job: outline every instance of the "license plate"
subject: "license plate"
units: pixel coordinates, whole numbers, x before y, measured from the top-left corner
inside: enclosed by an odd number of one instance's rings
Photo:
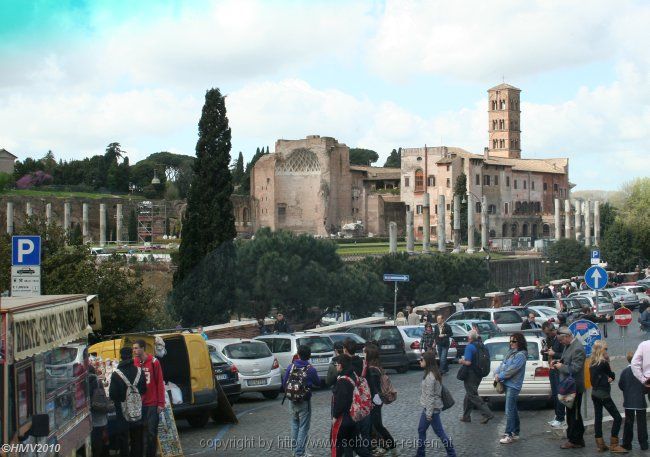
[[[381,345],[380,349],[384,350],[395,349],[395,345]]]
[[[312,363],[328,363],[329,359],[327,358],[312,358]]]
[[[216,377],[217,380],[224,380],[228,379],[228,375],[226,374],[218,374]]]
[[[267,384],[267,380],[265,379],[253,379],[251,380],[247,380],[247,385],[250,386],[254,386],[265,385]]]

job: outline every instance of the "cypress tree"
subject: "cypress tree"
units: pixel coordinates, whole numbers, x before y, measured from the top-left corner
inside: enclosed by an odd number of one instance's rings
[[[138,224],[136,212],[135,208],[132,208],[129,214],[128,225],[127,224],[128,240],[130,242],[138,242]]]
[[[225,100],[218,89],[209,89],[206,94],[199,126],[199,137],[196,147],[196,159],[193,165],[193,176],[182,226],[182,237],[178,257],[178,268],[174,276],[174,286],[179,286],[198,264],[211,252],[219,248],[222,243],[233,240],[236,236],[235,223],[231,198],[233,186],[230,168],[231,132],[226,114]]]

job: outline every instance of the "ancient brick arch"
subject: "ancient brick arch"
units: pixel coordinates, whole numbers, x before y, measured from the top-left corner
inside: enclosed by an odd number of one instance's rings
[[[292,151],[290,155],[284,160],[280,160],[276,161],[276,175],[294,175],[319,174],[321,170],[317,155],[308,149],[300,148]]]

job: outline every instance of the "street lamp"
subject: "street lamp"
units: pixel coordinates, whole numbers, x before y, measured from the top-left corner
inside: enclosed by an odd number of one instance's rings
[[[486,252],[488,249],[488,223],[486,210],[487,210],[486,196],[484,195],[480,198],[476,195],[468,190],[466,192],[467,200],[463,197],[462,203],[468,203],[470,196],[474,197],[476,201],[481,203],[481,248],[480,252]],[[474,253],[474,208],[471,202],[469,202],[468,207],[468,246],[467,253]]]

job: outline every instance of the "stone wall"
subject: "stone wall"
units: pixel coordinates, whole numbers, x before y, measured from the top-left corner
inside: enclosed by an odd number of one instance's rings
[[[519,286],[533,285],[536,279],[543,280],[545,272],[540,258],[534,257],[532,258],[506,259],[502,260],[490,261],[489,265],[490,277],[491,282],[500,290],[506,291],[511,288]]]

